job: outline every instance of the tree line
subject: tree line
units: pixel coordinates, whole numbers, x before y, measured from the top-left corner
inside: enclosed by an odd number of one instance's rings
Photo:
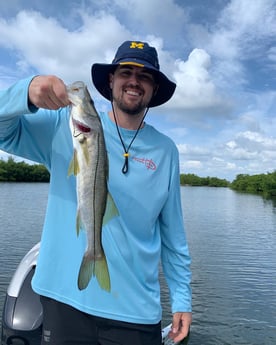
[[[50,178],[50,174],[47,169],[43,165],[39,164],[29,164],[23,161],[17,162],[10,156],[6,162],[2,158],[0,161],[0,182],[49,182]]]
[[[241,174],[237,175],[235,179],[231,182],[224,179],[220,179],[216,177],[200,177],[194,174],[180,174],[180,181],[181,185],[199,186],[222,187],[228,187],[236,191],[248,193],[262,194],[265,197],[276,197],[276,170],[271,173],[251,175],[245,174]]]
[[[266,197],[276,197],[276,169],[274,172],[265,174],[250,175],[244,174],[240,174],[236,176],[235,180],[231,183],[230,187],[234,190],[242,192],[251,193],[257,193],[262,195]]]
[[[220,179],[216,177],[200,177],[194,174],[188,173],[190,174],[180,174],[180,183],[181,185],[198,186],[220,187],[228,187],[232,184],[231,183],[225,179]]]
[[[180,185],[219,187],[228,187],[236,191],[250,193],[256,193],[261,194],[266,197],[276,197],[276,170],[272,173],[253,175],[241,174],[237,175],[234,181],[230,182],[225,179],[221,179],[216,177],[200,177],[194,174],[180,174]],[[16,162],[12,156],[6,161],[0,159],[0,182],[49,182],[50,178],[50,173],[42,164],[28,164],[26,161]]]

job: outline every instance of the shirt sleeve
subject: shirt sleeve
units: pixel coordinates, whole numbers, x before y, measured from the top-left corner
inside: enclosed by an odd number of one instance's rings
[[[0,91],[0,117],[1,119],[9,117],[15,117],[24,113],[29,113],[34,112],[38,109],[34,106],[30,106],[28,100],[28,93],[29,85],[34,77],[34,76],[24,79],[20,80],[6,89]]]
[[[9,153],[44,164],[49,168],[52,144],[52,140],[58,121],[58,112],[43,109],[39,109],[29,104],[28,99],[28,90],[32,77],[19,81],[7,89],[0,91],[0,149]]]
[[[192,310],[191,279],[190,263],[191,263],[184,227],[180,193],[180,176],[178,151],[175,146],[175,150],[172,155],[171,168],[171,179],[170,181],[168,197],[160,215],[160,226],[162,246],[161,254],[162,264],[164,275],[168,285],[170,296],[172,312],[189,312]]]

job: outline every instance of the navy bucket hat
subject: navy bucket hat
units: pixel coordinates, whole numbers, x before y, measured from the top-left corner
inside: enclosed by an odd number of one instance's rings
[[[174,93],[176,86],[176,84],[168,79],[160,70],[157,52],[155,48],[148,45],[148,43],[135,41],[125,41],[118,49],[114,59],[111,64],[104,64],[96,63],[92,65],[91,72],[94,85],[101,95],[111,101],[111,94],[109,84],[109,74],[114,72],[117,66],[127,64],[146,68],[154,73],[158,87],[156,92],[153,96],[148,106],[149,107],[153,107],[158,106],[168,101]]]

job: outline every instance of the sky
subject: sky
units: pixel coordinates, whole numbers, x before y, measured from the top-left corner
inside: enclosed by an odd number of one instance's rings
[[[5,89],[20,79],[37,74],[55,74],[69,84],[80,79],[87,84],[99,112],[109,110],[111,105],[97,93],[91,82],[90,70],[93,63],[110,63],[119,45],[126,40],[145,41],[157,48],[162,73],[178,84],[173,98],[162,106],[150,109],[145,121],[174,140],[179,150],[181,173],[192,173],[202,177],[214,176],[232,181],[239,174],[253,175],[276,171],[276,0],[96,0],[10,0],[0,2],[0,89]],[[7,158],[7,154],[0,151],[0,158]]]

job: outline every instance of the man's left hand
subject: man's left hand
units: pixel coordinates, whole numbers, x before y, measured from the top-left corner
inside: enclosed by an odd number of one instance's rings
[[[171,331],[169,332],[169,336],[174,342],[178,342],[182,340],[188,335],[191,323],[192,323],[192,313],[190,312],[178,312],[173,315],[173,319]]]

